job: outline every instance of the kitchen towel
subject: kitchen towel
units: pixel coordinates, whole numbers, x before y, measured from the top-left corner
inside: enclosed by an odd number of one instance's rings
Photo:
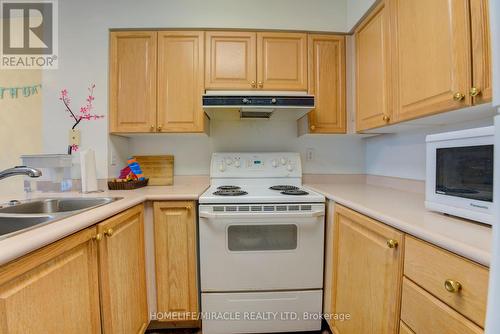
[[[82,192],[86,193],[99,191],[98,190],[96,171],[95,154],[94,150],[90,149],[87,149],[80,152],[81,172]]]

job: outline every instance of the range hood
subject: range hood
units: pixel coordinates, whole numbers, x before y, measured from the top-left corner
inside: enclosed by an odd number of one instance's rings
[[[227,120],[244,119],[292,119],[297,120],[311,111],[314,107],[314,96],[310,95],[302,91],[207,91],[203,96],[203,107],[206,114],[212,119],[223,119]]]

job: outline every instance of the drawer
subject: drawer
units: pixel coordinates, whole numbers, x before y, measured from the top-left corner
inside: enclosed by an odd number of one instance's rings
[[[406,236],[405,243],[405,257],[404,274],[413,281],[463,315],[482,327],[484,326],[487,298],[488,277],[489,273],[487,268],[472,262],[454,254],[412,237]],[[460,289],[455,292],[450,292],[446,289],[445,282],[451,280],[460,283]]]
[[[430,294],[406,278],[404,278],[403,283],[401,314],[401,319],[407,326],[406,330],[401,331],[400,333],[411,333],[420,334],[435,333],[458,334],[475,334],[484,333],[481,328]]]

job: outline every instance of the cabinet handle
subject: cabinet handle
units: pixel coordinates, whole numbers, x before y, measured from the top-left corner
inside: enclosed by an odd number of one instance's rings
[[[316,128],[315,125],[311,125],[310,127],[311,131],[315,131]]]
[[[384,115],[382,119],[384,120],[382,121],[389,122],[390,120],[390,116],[386,115]]]
[[[471,97],[475,97],[481,94],[481,90],[480,89],[476,87],[472,87],[469,92]]]
[[[256,81],[251,81],[251,87],[254,88],[256,87]]]
[[[157,130],[161,132],[162,130],[162,125],[159,125],[157,128]]]
[[[92,240],[98,241],[102,240],[102,235],[99,233],[94,236],[92,236]]]
[[[150,130],[153,131],[154,131],[155,127],[155,125],[151,125]]]
[[[389,239],[388,241],[387,239],[387,246],[392,249],[397,248],[398,244],[398,241],[393,239]]]
[[[458,92],[453,95],[453,99],[458,102],[459,101],[463,100],[465,97],[465,95],[459,92]]]
[[[462,288],[462,284],[458,281],[457,281],[450,279],[446,279],[444,285],[446,290],[451,293],[458,293]]]
[[[263,88],[263,82],[261,81],[258,82],[258,87],[261,88]]]
[[[110,237],[114,234],[114,230],[111,228],[110,228],[104,232],[104,235],[108,237]]]

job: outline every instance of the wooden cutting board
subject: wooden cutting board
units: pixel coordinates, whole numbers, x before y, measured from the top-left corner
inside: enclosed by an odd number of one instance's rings
[[[159,186],[172,185],[173,183],[174,155],[152,155],[150,156],[135,156],[136,160],[140,165],[144,176],[149,178],[149,185],[155,186]]]

